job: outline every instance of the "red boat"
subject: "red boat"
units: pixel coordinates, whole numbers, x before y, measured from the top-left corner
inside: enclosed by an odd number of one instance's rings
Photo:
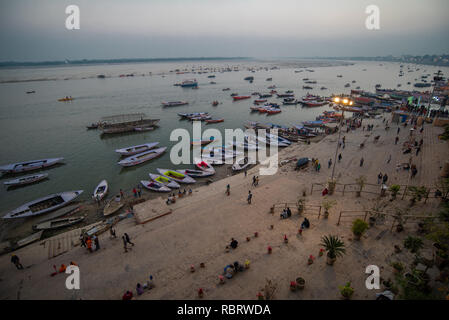
[[[208,120],[205,120],[206,123],[215,123],[224,122],[224,119],[212,119]]]
[[[303,104],[309,107],[315,107],[322,106],[326,104],[327,104],[327,102],[323,102],[311,101],[305,101],[307,102],[303,102]]]
[[[267,112],[269,114],[274,114],[279,113],[282,111],[279,109],[268,109]]]
[[[248,99],[252,97],[250,96],[235,96],[233,97],[234,101]]]
[[[258,99],[254,100],[255,105],[256,104],[260,103],[264,103],[267,102],[267,99]]]

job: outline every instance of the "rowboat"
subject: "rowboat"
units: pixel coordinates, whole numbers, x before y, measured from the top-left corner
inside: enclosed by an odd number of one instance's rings
[[[164,153],[167,148],[168,147],[161,147],[163,148],[152,149],[132,156],[124,159],[118,162],[119,165],[126,167],[137,165],[155,158],[159,156]]]
[[[267,109],[267,114],[269,115],[279,113],[281,112],[281,110],[277,108],[269,108],[271,109]]]
[[[205,120],[206,123],[217,123],[224,122],[224,119],[208,119],[210,120]]]
[[[65,98],[58,99],[58,101],[63,102],[71,101],[75,99],[71,97],[67,97]]]
[[[267,133],[266,132],[266,137],[268,138],[270,142],[274,141],[275,143],[277,142],[280,147],[287,145],[291,145],[291,142],[288,140],[279,136],[273,135],[275,134]]]
[[[108,184],[106,180],[102,180],[95,189],[93,194],[93,198],[96,200],[101,200],[104,198],[108,191]]]
[[[36,175],[32,175],[23,177],[8,181],[4,182],[4,185],[9,186],[7,187],[14,186],[20,186],[24,185],[29,184],[40,181],[48,177],[48,174],[34,174]]]
[[[174,101],[164,102],[166,101],[162,102],[162,104],[164,107],[179,106],[186,105],[189,103],[185,101]]]
[[[140,183],[147,189],[158,192],[169,192],[172,190],[168,187],[167,187],[160,183],[153,181],[141,180]]]
[[[108,202],[104,208],[103,213],[104,216],[107,216],[112,214],[116,212],[121,209],[124,205],[125,204],[122,200],[120,196],[121,195],[118,195],[112,199]]]
[[[77,223],[81,222],[85,219],[85,215],[80,217],[70,217],[57,219],[44,222],[38,224],[33,226],[34,231],[35,230],[49,230],[54,229],[61,228],[73,225]]]
[[[43,215],[43,217],[36,222],[39,223],[50,220],[62,217],[67,215],[68,216],[80,211],[81,207],[79,204],[72,204],[47,214]]]
[[[251,96],[233,96],[233,100],[235,101],[247,99],[251,98]]]
[[[205,171],[214,171],[215,173],[215,170],[211,164],[206,162],[201,159],[196,158],[194,161],[195,162],[195,166],[199,169]]]
[[[42,236],[43,230],[35,233],[34,233],[27,237],[17,241],[16,245],[14,246],[16,249],[22,247],[23,247],[36,241],[40,240],[41,236]]]
[[[201,116],[206,116],[209,114],[206,112],[197,112],[195,113],[178,113],[178,115],[182,118],[187,118]]]
[[[155,127],[153,126],[146,126],[144,127],[136,127],[135,126],[134,131],[138,132],[151,131],[155,130]]]
[[[0,172],[7,173],[16,173],[28,171],[35,170],[51,166],[61,162],[65,159],[63,158],[50,158],[48,159],[34,160],[5,165],[4,166],[0,166]]]
[[[235,171],[239,171],[243,170],[249,166],[249,165],[257,163],[252,158],[248,157],[241,157],[243,158],[236,159],[235,163],[232,166],[232,170]]]
[[[215,174],[215,169],[214,171],[210,170],[211,171],[205,170],[200,170],[186,169],[182,169],[180,170],[176,170],[177,172],[193,177],[204,177],[211,176]]]
[[[310,107],[315,107],[322,106],[328,103],[325,101],[320,102],[318,101],[303,101],[302,104],[307,106]]]
[[[144,152],[149,150],[152,149],[160,143],[158,142],[152,142],[154,143],[149,143],[133,146],[128,147],[119,149],[116,149],[115,152],[116,152],[123,156],[129,156]]]
[[[170,188],[175,189],[181,188],[180,187],[180,185],[175,181],[171,180],[171,179],[164,176],[158,174],[154,174],[150,173],[149,176],[151,180]]]
[[[169,178],[175,181],[180,183],[184,183],[189,184],[197,182],[192,178],[187,175],[180,173],[174,170],[165,169],[157,168],[157,170],[160,174]]]
[[[78,190],[76,191],[70,191],[53,194],[47,196],[27,203],[8,213],[2,219],[21,218],[25,217],[34,216],[55,210],[64,206],[71,202],[81,194],[84,190]]]
[[[267,102],[267,99],[255,99],[254,102],[256,104],[263,103]],[[270,97],[272,96],[270,95],[269,95]]]

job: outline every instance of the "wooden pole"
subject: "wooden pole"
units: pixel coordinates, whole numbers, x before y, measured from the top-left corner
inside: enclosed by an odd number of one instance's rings
[[[342,194],[344,197],[345,192],[346,184],[344,184],[343,192]]]
[[[340,211],[339,218],[337,224],[338,226],[340,224],[341,214],[342,216],[342,211]]]

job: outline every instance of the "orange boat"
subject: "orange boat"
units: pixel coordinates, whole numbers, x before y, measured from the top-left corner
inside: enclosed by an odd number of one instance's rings
[[[251,96],[235,96],[233,97],[234,101],[240,100],[247,99],[251,98]]]
[[[215,123],[224,122],[224,119],[208,119],[210,120],[205,120],[206,123]]]

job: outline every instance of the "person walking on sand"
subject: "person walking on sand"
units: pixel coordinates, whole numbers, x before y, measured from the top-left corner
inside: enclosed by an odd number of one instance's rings
[[[245,179],[247,176],[247,170],[245,167],[244,174]]]
[[[132,244],[130,245],[134,246],[134,243],[130,241],[130,238],[128,234],[126,233],[124,233],[124,237],[125,237],[127,243]]]
[[[259,176],[256,176],[256,179],[255,186],[258,186],[259,182]]]
[[[88,237],[86,242],[88,251],[90,252],[88,253],[92,253],[93,252],[92,249],[92,241],[90,237]]]
[[[252,186],[255,186],[256,180],[256,176],[253,176]]]
[[[321,164],[322,163],[318,163],[317,166],[317,172],[320,172]]]
[[[338,162],[340,162],[342,158],[341,152],[338,157]]]
[[[140,199],[141,195],[141,191],[142,191],[140,187],[140,185],[137,189],[138,196]]]
[[[387,184],[386,183],[388,179],[387,173],[386,175],[385,173],[382,179],[383,184]]]
[[[96,251],[100,249],[99,238],[96,236],[94,236],[95,250]]]
[[[230,186],[229,183],[226,187],[226,193],[228,197],[230,194]]]
[[[249,190],[248,199],[247,197],[248,204],[251,204],[252,196],[251,190],[250,192]]]
[[[109,230],[110,232],[110,238],[116,238],[116,233],[112,226],[111,226]]]
[[[12,254],[11,258],[11,262],[15,265],[18,270],[24,269],[22,263],[21,265],[20,260],[18,256],[14,254]]]
[[[382,180],[383,176],[384,175],[380,172],[378,175],[378,184],[380,184]]]
[[[134,189],[132,190],[135,198],[137,198],[137,192],[136,188],[132,188]]]
[[[396,146],[399,140],[399,138],[397,135],[395,138],[395,144]]]
[[[391,160],[391,154],[390,154],[388,159],[387,160],[387,164],[389,164]]]
[[[128,252],[127,247],[127,243],[126,238],[123,234],[122,238],[124,247],[124,251],[125,253]]]
[[[362,157],[360,161],[360,167],[362,167],[364,162],[364,158]]]
[[[400,127],[398,127],[397,130],[397,135],[398,135],[400,131]]]
[[[332,164],[332,159],[329,159],[328,164],[328,170],[331,166]]]

